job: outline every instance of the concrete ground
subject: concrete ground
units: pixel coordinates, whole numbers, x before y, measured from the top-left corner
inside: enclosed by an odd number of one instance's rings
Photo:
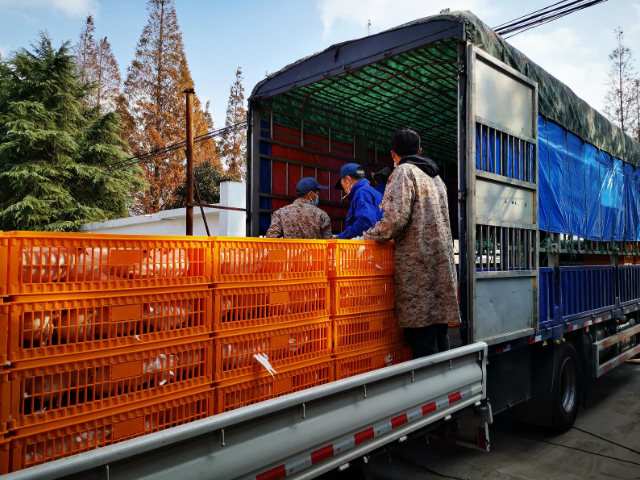
[[[424,480],[439,479],[526,480],[640,479],[640,360],[636,359],[613,370],[599,379],[590,381],[586,408],[580,411],[574,428],[562,435],[554,435],[542,429],[522,424],[509,416],[498,415],[490,429],[491,453],[480,452],[453,445],[419,439],[395,448],[390,455],[383,455],[370,460],[367,476],[375,480]]]

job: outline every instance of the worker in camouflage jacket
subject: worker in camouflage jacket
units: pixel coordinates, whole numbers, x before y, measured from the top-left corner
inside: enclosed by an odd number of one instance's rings
[[[273,213],[271,223],[266,235],[267,238],[306,239],[332,239],[330,218],[327,213],[318,208],[320,190],[330,188],[320,185],[313,177],[305,177],[298,182],[296,189],[297,199],[290,205],[284,207]]]
[[[421,155],[420,139],[416,132],[409,130],[400,130],[393,137],[390,145],[392,157],[396,166],[388,181],[382,205],[385,212],[382,219],[371,229],[364,233],[365,240],[373,240],[383,243],[395,239],[395,266],[396,306],[398,321],[412,350],[415,359],[449,349],[448,323],[459,323],[460,317],[457,300],[456,271],[448,210],[446,186],[440,177],[437,165],[429,158]]]

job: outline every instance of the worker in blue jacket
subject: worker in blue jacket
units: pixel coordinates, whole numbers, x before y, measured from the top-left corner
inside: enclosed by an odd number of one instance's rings
[[[364,232],[373,227],[376,223],[382,219],[383,210],[381,209],[382,199],[382,195],[370,186],[370,182],[365,177],[365,171],[359,164],[351,163],[342,166],[340,173],[340,179],[335,185],[336,189],[344,191],[346,197],[351,203],[346,220],[346,229],[337,237],[340,239],[349,239],[362,236]]]

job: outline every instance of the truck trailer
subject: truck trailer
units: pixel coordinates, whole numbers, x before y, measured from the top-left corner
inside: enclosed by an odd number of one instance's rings
[[[423,151],[438,163],[448,191],[452,230],[458,249],[461,315],[460,346],[452,350],[334,382],[8,475],[12,478],[137,479],[209,478],[304,479],[351,467],[395,445],[425,435],[485,451],[490,449],[489,427],[495,414],[510,408],[522,409],[527,420],[565,432],[577,416],[588,377],[599,377],[639,353],[640,266],[634,260],[640,253],[640,145],[469,12],[451,12],[417,20],[381,33],[338,44],[283,68],[257,84],[249,100],[247,230],[252,237],[266,234],[272,212],[293,201],[296,183],[303,177],[314,176],[320,184],[333,185],[343,163],[359,162],[369,174],[391,164],[388,140],[399,128],[412,128],[421,135]],[[321,206],[330,215],[334,232],[340,232],[348,207],[335,190],[321,192]]]

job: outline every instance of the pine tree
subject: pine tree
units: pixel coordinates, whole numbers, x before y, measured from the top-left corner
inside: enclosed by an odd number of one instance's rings
[[[120,122],[115,114],[101,115],[94,109],[86,109],[81,100],[87,95],[89,86],[81,80],[67,41],[57,51],[46,34],[41,34],[40,41],[32,46],[33,52],[22,49],[0,64],[0,185],[0,228],[5,229],[71,231],[83,223],[106,220],[126,213],[126,207],[132,191],[142,187],[136,165],[112,166],[127,158],[119,136]]]
[[[223,135],[220,148],[220,155],[224,164],[227,168],[230,176],[238,180],[246,178],[246,129],[239,129]],[[226,114],[225,126],[228,127],[239,123],[245,121],[247,116],[245,106],[243,80],[241,67],[238,67],[235,73],[235,80],[230,88],[230,92]]]
[[[182,37],[173,0],[149,0],[147,7],[149,18],[138,43],[134,60],[129,68],[125,85],[126,102],[134,125],[129,131],[130,149],[134,156],[185,140],[185,104],[184,89],[194,88],[185,55]],[[142,165],[149,188],[145,193],[140,195],[134,211],[138,213],[154,213],[170,203],[174,189],[185,180],[184,152],[177,152],[166,157],[152,159]],[[206,133],[208,129],[198,98],[195,100],[194,131],[195,136]],[[195,152],[196,162],[208,159],[215,162],[215,151],[207,152],[207,148],[199,145]]]
[[[632,125],[633,81],[634,78],[633,57],[631,49],[624,44],[624,33],[619,27],[614,30],[617,44],[616,48],[610,53],[609,57],[611,64],[608,83],[608,91],[605,98],[605,115],[625,132],[628,132]]]
[[[105,37],[96,42],[94,38],[95,28],[94,18],[90,14],[86,20],[80,35],[79,41],[75,48],[80,81],[89,83],[95,86],[84,100],[89,107],[99,107],[105,112],[116,111],[121,88],[121,79],[118,64],[114,56],[107,38]]]

